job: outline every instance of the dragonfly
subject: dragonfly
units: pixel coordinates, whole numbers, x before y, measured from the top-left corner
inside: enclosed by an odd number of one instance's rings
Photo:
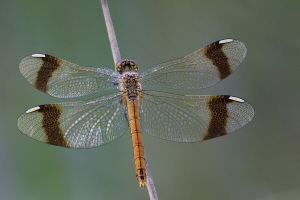
[[[18,120],[18,129],[33,139],[49,144],[70,148],[90,148],[104,145],[118,138],[130,128],[132,142],[136,176],[141,188],[147,187],[146,161],[144,155],[144,147],[142,139],[142,133],[146,133],[159,138],[176,142],[198,142],[226,135],[246,125],[254,116],[254,110],[251,105],[241,98],[229,95],[187,95],[175,94],[179,90],[196,90],[209,87],[227,77],[240,65],[247,53],[246,47],[241,41],[233,39],[222,39],[206,46],[184,57],[161,63],[141,73],[138,73],[138,64],[133,60],[125,59],[118,62],[114,69],[78,65],[47,54],[33,54],[24,58],[21,62],[19,67],[22,74],[34,87],[45,93],[58,98],[72,98],[105,91],[109,93],[96,98],[84,101],[49,104],[34,106],[23,113]],[[172,93],[163,91],[165,89],[172,89]]]

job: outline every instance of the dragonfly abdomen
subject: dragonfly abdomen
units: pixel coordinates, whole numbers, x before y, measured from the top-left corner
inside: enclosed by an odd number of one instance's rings
[[[137,100],[128,100],[127,103],[128,116],[131,132],[133,148],[134,160],[135,166],[136,176],[138,180],[140,187],[145,187],[146,185],[146,170],[144,152],[143,148],[144,150],[142,139],[142,134],[140,128],[140,116],[139,101]]]

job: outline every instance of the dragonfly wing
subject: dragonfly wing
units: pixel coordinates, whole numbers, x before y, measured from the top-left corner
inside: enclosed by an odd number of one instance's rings
[[[112,95],[108,95],[95,99],[86,101],[52,104],[42,105],[31,108],[21,115],[18,121],[18,127],[22,132],[36,140],[46,143],[54,145],[72,148],[89,148],[99,146],[111,142],[123,134],[128,129],[128,121],[125,115],[124,105],[120,102],[121,94],[114,94]]]
[[[115,85],[117,73],[110,69],[90,67],[84,66],[80,66],[56,57],[45,54],[35,54],[25,57],[21,62],[19,67],[22,74],[33,86],[42,91],[52,96],[62,98],[68,98],[81,96],[105,90],[117,89],[117,85]]]
[[[218,95],[214,96],[204,95],[179,95],[157,92],[145,91],[143,94],[143,99],[141,103],[141,125],[142,131],[159,138],[179,142],[197,142],[225,135],[234,131],[246,125],[254,117],[254,111],[251,105],[240,98],[227,95]]]
[[[142,86],[145,88],[165,88],[187,90],[192,90],[210,87],[231,74],[241,63],[246,55],[247,51],[246,46],[240,41],[232,39],[226,39],[217,41],[186,56],[185,57],[165,62],[149,69],[141,74],[142,80]]]

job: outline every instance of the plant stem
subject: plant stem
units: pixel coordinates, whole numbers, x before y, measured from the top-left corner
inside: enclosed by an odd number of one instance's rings
[[[158,198],[156,190],[152,177],[149,166],[148,167],[147,157],[146,159],[146,154],[144,154],[146,161],[146,167],[147,183],[147,188],[150,199],[151,200],[158,200]]]
[[[110,44],[114,61],[115,66],[117,62],[121,60],[121,57],[118,45],[116,36],[113,25],[110,14],[107,2],[106,0],[100,0],[102,7],[103,12],[106,25],[108,33]]]
[[[106,0],[100,0],[102,7],[106,25],[108,33],[110,43],[114,60],[115,66],[117,62],[121,60],[120,52],[119,49],[117,41],[116,36],[111,18],[108,6]],[[146,165],[147,183],[147,188],[150,199],[151,200],[158,200],[158,199],[155,187],[148,164],[147,159],[146,161]],[[146,160],[146,156],[145,154],[145,158]]]

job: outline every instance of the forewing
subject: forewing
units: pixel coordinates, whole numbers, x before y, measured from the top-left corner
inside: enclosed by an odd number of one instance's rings
[[[254,111],[251,105],[240,98],[227,95],[208,96],[200,95],[179,95],[148,91],[143,93],[143,99],[141,103],[141,125],[142,131],[159,138],[179,142],[197,142],[225,135],[234,131],[246,125],[254,117]]]
[[[121,94],[115,94],[111,95],[107,95],[96,99],[86,101],[65,103],[51,104],[37,106],[30,109],[23,113],[18,120],[18,126],[21,131],[32,138],[42,142],[54,145],[72,148],[89,148],[99,146],[110,142],[122,135],[128,129],[128,121],[125,115],[124,105],[120,102]]]
[[[33,86],[42,91],[52,96],[62,98],[68,98],[81,96],[105,90],[117,89],[117,85],[115,85],[117,73],[110,69],[90,67],[84,66],[80,66],[56,57],[45,54],[33,54],[33,55],[25,57],[21,62],[19,67],[22,74]]]
[[[210,87],[231,74],[241,63],[246,55],[247,51],[246,46],[240,41],[232,39],[223,39],[215,42],[188,55],[182,58],[177,59],[162,63],[148,70],[141,74],[141,83],[144,88],[165,88],[187,90],[192,90]]]

